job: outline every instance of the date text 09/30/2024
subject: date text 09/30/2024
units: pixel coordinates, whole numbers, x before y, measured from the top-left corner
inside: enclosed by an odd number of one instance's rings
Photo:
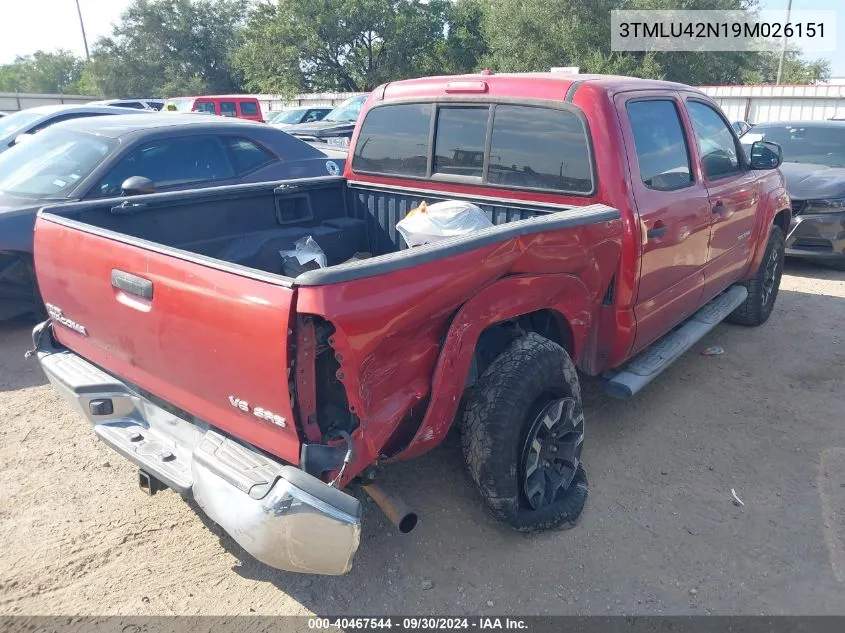
[[[315,630],[378,630],[383,629],[414,630],[524,630],[528,628],[526,621],[519,618],[501,617],[377,617],[325,618],[317,617],[308,619],[308,628]]]

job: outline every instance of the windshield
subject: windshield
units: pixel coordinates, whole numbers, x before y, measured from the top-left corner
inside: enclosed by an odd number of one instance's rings
[[[816,126],[786,125],[757,125],[739,139],[746,150],[754,142],[760,140],[773,141],[782,147],[784,162],[807,163],[823,165],[831,167],[845,167],[845,126],[834,125]]]
[[[355,122],[360,114],[362,106],[367,97],[366,94],[349,98],[334,109],[323,119],[324,121],[347,122]]]
[[[281,111],[273,116],[270,121],[272,123],[289,123],[291,124],[299,122],[303,114],[304,110],[300,109],[295,109],[291,110],[287,110]]]
[[[10,135],[23,128],[28,124],[40,118],[40,114],[25,111],[22,111],[0,118],[0,137],[4,137]]]
[[[59,198],[66,197],[76,184],[90,174],[116,144],[115,140],[52,127],[35,136],[25,143],[17,145],[0,155],[0,192],[34,199]]]

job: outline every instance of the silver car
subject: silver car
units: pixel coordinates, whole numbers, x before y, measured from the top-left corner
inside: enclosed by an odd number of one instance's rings
[[[0,118],[0,153],[21,142],[44,129],[59,122],[77,118],[134,113],[140,113],[144,111],[117,107],[85,104],[81,105],[63,105],[40,106],[20,111]]]

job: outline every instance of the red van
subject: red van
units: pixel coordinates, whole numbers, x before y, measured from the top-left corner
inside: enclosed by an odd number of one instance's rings
[[[232,95],[211,95],[207,96],[174,98],[166,100],[163,111],[200,112],[263,122],[264,120],[260,104],[255,97]]]

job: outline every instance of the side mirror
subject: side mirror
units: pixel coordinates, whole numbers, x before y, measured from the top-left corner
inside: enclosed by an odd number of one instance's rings
[[[760,140],[762,141],[756,141],[751,145],[750,154],[750,160],[751,168],[757,170],[768,170],[775,169],[780,166],[783,160],[782,149],[776,142]]]
[[[12,144],[15,145],[21,144],[31,139],[35,135],[28,133],[24,133],[15,137]]]
[[[156,188],[153,182],[148,178],[140,176],[134,176],[126,179],[121,186],[121,192],[123,196],[129,196],[156,193]]]

